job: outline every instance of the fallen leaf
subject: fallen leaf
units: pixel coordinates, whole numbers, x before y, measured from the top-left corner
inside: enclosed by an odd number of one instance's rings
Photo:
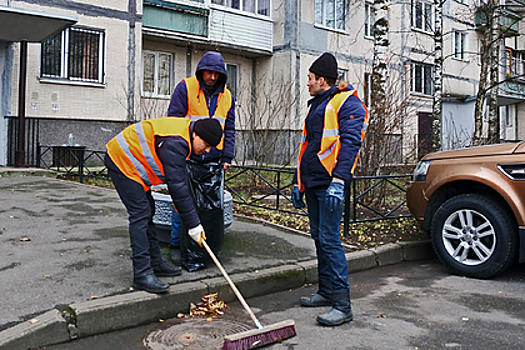
[[[183,318],[186,316],[182,313],[178,313],[177,316],[177,318],[181,319],[179,318]]]
[[[98,299],[98,296],[91,296],[91,299]]]
[[[40,321],[37,319],[32,319],[28,321],[30,324],[34,324]]]
[[[161,323],[163,323],[165,321],[162,319],[157,320]]]
[[[24,237],[20,238],[20,241],[27,242],[27,241],[31,241],[31,239],[27,237]]]
[[[206,321],[211,322],[212,320],[211,316],[210,318],[209,316],[206,320]]]
[[[462,317],[462,321],[469,321],[469,318],[467,317]]]
[[[382,318],[386,318],[388,317],[384,314],[381,314],[380,317]]]

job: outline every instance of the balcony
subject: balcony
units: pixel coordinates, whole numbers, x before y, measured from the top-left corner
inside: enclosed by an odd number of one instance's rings
[[[506,37],[516,36],[519,35],[519,22],[522,18],[521,16],[509,10],[503,9],[499,18],[500,30]],[[475,20],[476,26],[478,30],[484,28],[487,22],[486,16],[487,14],[480,7],[476,12],[476,16]]]
[[[190,41],[201,44],[216,45],[249,52],[256,54],[271,54],[273,50],[273,21],[269,16],[261,15],[210,3],[210,0],[194,1],[154,0],[143,0],[143,30],[146,35],[159,35],[170,39]]]

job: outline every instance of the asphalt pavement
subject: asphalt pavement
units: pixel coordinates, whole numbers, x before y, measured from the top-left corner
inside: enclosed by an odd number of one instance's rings
[[[34,169],[15,170],[0,167],[0,240],[2,247],[0,260],[0,349],[14,350],[67,342],[103,333],[134,327],[163,319],[169,319],[181,312],[188,312],[190,303],[198,303],[203,295],[218,292],[219,298],[227,302],[234,301],[235,297],[215,266],[191,273],[184,271],[181,276],[163,279],[171,285],[169,293],[158,295],[130,289],[131,271],[129,240],[127,233],[127,213],[114,190],[56,179],[47,172]],[[221,261],[245,297],[249,298],[302,287],[317,280],[314,244],[308,235],[273,225],[247,221],[236,217],[231,227],[227,230],[220,256]],[[366,251],[354,251],[347,246],[347,258],[351,272],[367,270],[379,266],[396,264],[405,261],[428,259],[434,257],[427,241],[388,245]],[[169,252],[165,246],[162,252],[167,259]]]
[[[249,303],[263,324],[270,324],[288,319],[295,320],[296,336],[264,348],[275,350],[309,350],[313,349],[334,350],[478,350],[525,349],[525,272],[523,264],[517,265],[498,277],[488,280],[479,280],[451,275],[437,260],[406,262],[350,274],[354,317],[352,322],[333,328],[319,326],[315,321],[317,314],[325,312],[329,308],[306,308],[298,305],[299,296],[313,294],[317,287],[308,285],[295,289],[248,299]],[[205,318],[169,319],[130,329],[95,336],[61,345],[45,347],[38,350],[179,350],[221,349],[221,338],[216,336],[218,330],[225,331],[238,324],[254,327],[238,302],[231,302],[224,316],[209,320]]]

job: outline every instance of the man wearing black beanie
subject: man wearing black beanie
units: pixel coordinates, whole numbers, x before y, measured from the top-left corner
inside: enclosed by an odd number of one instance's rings
[[[317,317],[318,323],[328,326],[337,326],[353,319],[350,297],[350,286],[348,282],[348,267],[345,255],[340,239],[340,223],[344,206],[345,188],[350,185],[362,142],[368,125],[368,112],[358,97],[354,87],[346,84],[335,85],[338,73],[336,59],[331,53],[324,53],[312,63],[309,69],[307,86],[312,99],[308,101],[309,111],[306,117],[299,152],[298,165],[294,179],[295,186],[292,192],[292,200],[295,208],[304,208],[303,195],[305,195],[310,223],[310,232],[315,244],[317,256],[319,289],[314,296],[301,298],[300,302],[302,306],[311,307],[332,306],[331,310]]]
[[[155,211],[155,204],[151,194],[151,186],[166,183],[173,202],[178,208],[183,221],[189,229],[189,236],[199,244],[206,238],[190,192],[187,180],[186,161],[190,154],[204,155],[219,143],[222,137],[222,129],[218,121],[211,119],[192,121],[188,119],[166,117],[148,120],[129,126],[108,142],[106,146],[105,165],[119,195],[129,214],[129,232],[132,251],[133,275],[132,288],[155,293],[163,293],[168,291],[169,285],[161,281],[158,277],[167,276],[176,276],[181,274],[181,268],[172,266],[163,261],[157,240],[153,218]]]

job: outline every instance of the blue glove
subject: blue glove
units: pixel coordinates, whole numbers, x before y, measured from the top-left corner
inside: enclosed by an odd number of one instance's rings
[[[303,195],[300,191],[298,186],[294,186],[291,197],[292,197],[292,201],[294,208],[299,209],[301,209],[305,207],[305,204],[302,198],[304,196]]]
[[[326,191],[326,205],[331,212],[341,209],[344,203],[345,194],[344,183],[342,180],[333,180],[329,186]]]

